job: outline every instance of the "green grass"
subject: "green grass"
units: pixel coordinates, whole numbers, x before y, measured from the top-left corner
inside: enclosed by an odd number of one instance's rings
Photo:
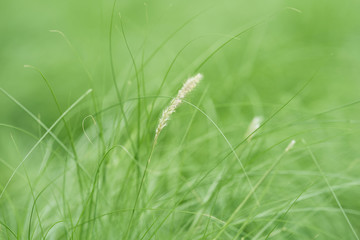
[[[0,5],[0,110],[0,239],[360,239],[360,198],[359,97],[359,2],[351,0],[345,2],[311,1],[291,2],[278,0],[262,1],[164,1],[67,1],[51,2],[42,1],[3,1]],[[187,79],[200,72],[205,77],[177,109],[154,143],[155,132],[161,115]],[[254,117],[263,117],[260,126],[247,133]],[[290,150],[288,146],[293,139],[297,142]]]

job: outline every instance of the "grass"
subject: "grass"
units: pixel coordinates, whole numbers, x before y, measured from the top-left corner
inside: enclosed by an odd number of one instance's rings
[[[0,239],[359,239],[360,232],[359,175],[359,77],[358,12],[359,3],[351,0],[347,2],[304,1],[291,4],[281,0],[241,2],[233,0],[218,2],[200,0],[190,1],[65,1],[57,3],[16,1],[1,3],[0,12],[2,34],[0,86]],[[205,77],[185,98],[175,97],[187,79],[199,72]],[[171,108],[176,99],[181,99],[182,104]]]

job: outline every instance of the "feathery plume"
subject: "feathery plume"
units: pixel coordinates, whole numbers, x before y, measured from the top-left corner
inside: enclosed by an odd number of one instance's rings
[[[145,167],[141,180],[140,185],[131,215],[127,231],[128,232],[131,226],[135,210],[138,202],[138,198],[141,192],[143,184],[144,184],[146,174],[148,170],[148,167],[151,161],[152,157],[157,141],[158,138],[162,129],[166,126],[168,121],[170,118],[171,114],[173,114],[178,106],[179,106],[187,94],[192,91],[203,77],[203,75],[199,73],[198,74],[190,78],[184,83],[182,87],[178,92],[177,96],[171,101],[169,106],[163,111],[157,127],[151,152]],[[125,234],[127,237],[127,233]]]
[[[261,116],[258,116],[254,117],[249,126],[245,135],[245,137],[248,137],[247,141],[250,142],[254,135],[253,132],[255,132],[260,126],[263,119]]]
[[[292,140],[288,145],[285,150],[285,152],[287,152],[291,150],[294,146],[296,142],[295,140]]]
[[[181,104],[186,95],[194,89],[201,80],[203,77],[203,75],[199,73],[198,74],[194,76],[189,78],[183,85],[181,89],[178,92],[177,96],[173,99],[168,107],[163,111],[156,130],[155,135],[155,143],[162,130],[167,124],[167,123],[170,118],[171,114],[173,114],[178,106]]]

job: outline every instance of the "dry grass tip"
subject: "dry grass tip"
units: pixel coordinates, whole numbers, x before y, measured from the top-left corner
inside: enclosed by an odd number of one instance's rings
[[[255,134],[255,131],[260,127],[263,120],[263,117],[259,116],[255,116],[252,120],[246,132],[245,137],[246,137],[248,142],[250,142]]]
[[[161,117],[160,117],[158,125],[156,129],[155,136],[155,143],[162,130],[167,124],[169,120],[171,115],[175,112],[176,108],[181,104],[183,100],[186,96],[189,93],[196,87],[198,83],[202,80],[203,76],[203,75],[199,73],[194,76],[189,78],[183,85],[181,89],[178,92],[177,96],[173,99],[172,100],[170,104],[162,113]]]
[[[294,146],[296,142],[295,140],[291,140],[291,141],[286,148],[285,151],[286,152],[290,151]]]

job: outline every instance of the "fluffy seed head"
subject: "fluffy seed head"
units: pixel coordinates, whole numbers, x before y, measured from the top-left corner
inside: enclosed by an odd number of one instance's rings
[[[199,73],[198,74],[194,76],[189,78],[183,85],[182,87],[178,92],[177,96],[173,99],[168,107],[163,111],[156,130],[155,137],[155,141],[156,141],[162,129],[166,126],[168,121],[170,118],[171,114],[173,114],[178,106],[180,105],[182,101],[186,96],[189,93],[194,89],[201,80],[203,77],[203,75]]]
[[[245,137],[248,137],[248,141],[250,141],[254,135],[255,134],[251,134],[259,128],[263,119],[261,116],[257,116],[255,117],[254,117],[249,126],[247,132],[246,131]],[[249,136],[250,135],[252,136]]]
[[[291,150],[294,146],[296,142],[295,140],[291,140],[291,141],[287,147],[286,146],[285,152],[287,152]]]

